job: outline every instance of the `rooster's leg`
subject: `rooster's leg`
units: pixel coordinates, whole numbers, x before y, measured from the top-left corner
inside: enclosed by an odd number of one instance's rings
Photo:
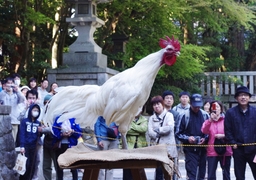
[[[128,149],[127,141],[126,136],[126,134],[122,134],[121,132],[122,145],[122,149]]]

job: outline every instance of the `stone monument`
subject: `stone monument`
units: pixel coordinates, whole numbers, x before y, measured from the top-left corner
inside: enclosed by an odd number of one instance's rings
[[[12,134],[12,130],[11,119],[9,115],[11,111],[11,106],[0,105],[0,142],[1,146],[0,151],[0,179],[3,180],[18,180],[19,178],[19,174],[12,169],[15,165],[17,154],[15,150],[15,145],[14,140]]]
[[[63,54],[63,65],[67,66],[67,68],[47,69],[48,78],[49,82],[57,82],[59,86],[78,85],[92,84],[101,85],[108,79],[112,76],[118,73],[118,71],[111,69],[107,67],[107,56],[102,53],[102,49],[96,44],[94,40],[93,35],[96,29],[104,25],[104,21],[98,18],[96,13],[97,11],[97,3],[104,2],[108,2],[108,0],[97,0],[97,2],[93,0],[66,0],[66,2],[74,4],[75,10],[75,16],[72,18],[66,18],[66,21],[71,23],[75,27],[78,32],[78,36],[76,40],[73,44],[69,46],[69,52]]]

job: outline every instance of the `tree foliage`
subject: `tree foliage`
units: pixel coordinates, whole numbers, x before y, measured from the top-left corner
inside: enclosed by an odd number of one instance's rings
[[[104,21],[105,25],[97,30],[94,35],[95,40],[99,46],[101,46],[104,54],[108,55],[108,63],[109,67],[117,69],[121,71],[132,66],[142,58],[151,53],[159,50],[158,41],[166,36],[173,37],[179,40],[182,46],[181,50],[181,54],[174,66],[170,67],[163,67],[158,74],[154,87],[156,91],[164,90],[161,88],[176,87],[185,90],[198,91],[198,83],[200,83],[200,78],[199,74],[205,71],[221,71],[252,70],[248,63],[255,67],[255,30],[255,0],[240,1],[228,0],[161,0],[157,1],[153,0],[139,0],[135,1],[127,0],[113,0],[109,2],[98,4],[98,17]],[[44,70],[53,65],[54,58],[57,62],[57,66],[62,66],[62,54],[73,41],[74,37],[69,35],[76,29],[65,22],[65,18],[71,16],[72,12],[72,4],[66,4],[64,0],[0,0],[0,42],[2,45],[3,53],[1,57],[1,71],[2,77],[9,73],[18,72],[24,77],[37,76],[38,80],[46,75]],[[125,45],[124,51],[116,48],[114,40],[117,37],[122,37]],[[123,63],[124,67],[117,67],[113,62],[118,60]]]
[[[218,0],[214,1],[208,0],[186,0],[176,1],[172,0],[156,2],[154,1],[136,1],[136,3],[129,1],[122,1],[115,0],[110,3],[98,6],[99,12],[105,12],[99,15],[106,23],[104,27],[98,30],[98,37],[104,36],[104,38],[99,38],[97,42],[102,45],[105,54],[111,54],[110,60],[118,59],[124,62],[126,68],[133,66],[137,61],[148,54],[157,50],[159,37],[170,36],[174,35],[183,45],[181,50],[181,54],[176,64],[172,67],[165,67],[161,69],[155,83],[159,88],[161,84],[167,84],[179,87],[183,89],[191,89],[198,91],[196,87],[200,81],[196,78],[202,71],[232,71],[241,69],[244,58],[242,51],[244,47],[237,46],[237,41],[244,41],[244,39],[237,39],[229,35],[232,31],[232,27],[237,30],[232,34],[238,37],[241,27],[249,31],[253,29],[249,22],[252,22],[254,17],[253,13],[246,3],[238,3],[232,0]],[[113,43],[111,39],[116,34],[125,34],[129,39],[126,44],[126,51],[124,54],[120,53],[113,55]]]

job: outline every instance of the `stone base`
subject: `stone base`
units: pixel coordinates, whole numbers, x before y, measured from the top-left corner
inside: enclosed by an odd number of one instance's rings
[[[49,82],[57,82],[59,86],[68,86],[72,85],[76,86],[88,84],[95,85],[101,85],[105,82],[111,77],[118,73],[118,71],[109,68],[89,67],[84,66],[80,65],[82,66],[73,66],[63,69],[52,69],[47,70],[48,78]]]
[[[63,64],[69,66],[76,66],[80,65],[88,67],[99,67],[106,68],[107,66],[107,57],[106,55],[95,52],[77,52],[73,53],[64,53],[63,56]]]
[[[12,135],[12,131],[11,118],[9,115],[11,111],[11,106],[1,105],[0,106],[0,142],[1,146],[0,151],[0,160],[1,158],[0,165],[0,179],[3,180],[18,180],[19,176],[17,172],[13,170],[14,165],[15,167],[16,158],[17,154],[15,150],[15,143]]]
[[[48,79],[50,83],[55,82],[57,82],[59,86],[68,86],[72,85],[76,86],[88,84],[95,85],[101,85],[105,82],[111,77],[118,73],[118,71],[111,69],[107,67],[107,56],[103,54],[95,52],[70,52],[68,53],[64,53],[63,56],[63,65],[67,67],[63,68],[51,69],[47,69]]]

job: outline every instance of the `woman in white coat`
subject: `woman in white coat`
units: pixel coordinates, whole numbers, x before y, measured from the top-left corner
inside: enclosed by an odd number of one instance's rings
[[[162,97],[160,96],[156,96],[151,99],[151,103],[153,107],[154,113],[149,119],[148,130],[149,135],[151,139],[151,144],[167,144],[167,149],[170,156],[176,159],[178,155],[176,146],[174,146],[175,142],[174,127],[174,120],[173,115],[164,108],[164,102]],[[163,173],[161,167],[160,167],[156,169],[156,180],[163,180]]]

